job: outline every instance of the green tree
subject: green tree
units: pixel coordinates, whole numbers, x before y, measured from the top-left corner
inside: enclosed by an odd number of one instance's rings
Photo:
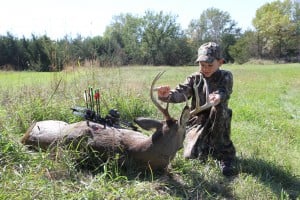
[[[31,63],[30,50],[29,51],[30,45],[30,41],[24,37],[19,41],[20,63],[21,67],[22,65],[22,70],[28,70],[30,67]]]
[[[189,45],[188,40],[189,39],[184,36],[182,36],[175,39],[166,46],[163,50],[163,53],[166,66],[167,65],[173,66],[186,65],[188,64],[191,65],[195,64],[196,56],[197,55],[195,49]]]
[[[83,37],[81,35],[77,35],[77,37],[76,38],[72,40],[71,44],[70,49],[71,58],[70,58],[74,66],[75,65],[84,65],[85,59],[86,58],[85,53],[84,44],[83,46],[84,41]]]
[[[32,39],[30,43],[30,45],[28,49],[31,59],[29,69],[39,71],[50,71],[54,70],[52,65],[54,60],[53,56],[55,51],[55,49],[53,46],[53,42],[50,38],[45,35],[41,37],[37,37],[34,35],[32,35]]]
[[[143,25],[142,29],[144,30],[142,38],[143,46],[143,52],[145,52],[145,59],[147,64],[160,65],[165,63],[166,59],[164,52],[170,53],[169,51],[165,51],[165,49],[171,49],[167,47],[173,43],[174,39],[175,40],[179,37],[180,33],[180,26],[176,22],[176,16],[169,14],[165,15],[161,10],[158,14],[152,11],[146,11],[145,15],[143,18]]]
[[[229,46],[233,45],[236,41],[236,39],[240,34],[241,29],[237,27],[237,23],[231,19],[229,12],[224,12],[216,8],[209,8],[202,12],[199,19],[193,19],[188,26],[187,33],[191,40],[194,45],[194,48],[198,48],[198,46],[205,42],[212,41],[219,43],[223,48],[224,57],[227,62],[233,62],[233,58],[230,55],[228,51]]]
[[[258,48],[256,40],[257,40],[257,34],[253,31],[248,30],[239,38],[235,44],[229,47],[229,53],[234,60],[234,62],[238,64],[242,64],[250,60],[250,58],[257,57],[257,50]]]
[[[10,45],[10,41],[9,36],[10,35],[12,34],[7,33],[8,36],[1,36],[0,39],[0,50],[1,48],[0,55],[0,66],[2,67],[7,64],[10,64],[10,47],[9,49]]]
[[[271,55],[273,59],[282,58],[287,55],[288,44],[295,33],[297,25],[292,21],[292,3],[290,0],[286,0],[282,2],[278,0],[270,3],[267,3],[257,10],[255,18],[253,20],[253,24],[257,31],[260,37],[260,41],[258,42],[262,44],[262,56],[266,57],[269,55]]]
[[[59,40],[55,42],[55,58],[56,66],[55,70],[58,71],[62,70],[65,66],[69,65],[72,63],[71,58],[71,43],[72,39],[67,36],[63,37],[65,38]]]
[[[288,45],[289,47],[288,52],[289,50],[289,55],[293,58],[291,58],[292,60],[290,61],[300,62],[300,2],[298,1],[293,1],[292,6],[292,21],[295,25],[296,26],[295,30],[295,34],[293,35],[292,40],[290,40]]]
[[[142,19],[138,17],[131,14],[121,14],[113,17],[113,21],[110,26],[106,29],[104,36],[107,37],[116,36],[116,32],[120,38],[119,37],[118,42],[123,49],[126,56],[126,59],[125,59],[123,64],[131,64],[142,63],[143,53],[141,50],[142,30]]]
[[[216,8],[209,8],[204,11],[201,14],[199,19],[193,19],[190,23],[187,30],[187,34],[190,36],[193,41],[198,43],[198,45],[204,42],[213,41],[220,43],[222,39],[222,37],[226,34],[235,34],[240,32],[240,28],[237,28],[236,25],[237,25],[235,21],[231,19],[230,14],[227,12],[222,11]]]
[[[229,48],[233,45],[235,44],[237,39],[236,40],[237,35],[233,34],[223,34],[222,37],[220,44],[220,45],[222,49],[222,54],[224,55],[222,55],[226,62],[229,63],[233,63],[234,61],[234,59],[229,52]]]
[[[89,64],[94,65],[97,60],[97,50],[98,50],[100,46],[102,41],[102,37],[101,36],[97,36],[92,38],[87,38],[84,40],[84,44],[86,51],[86,59],[91,63]]]
[[[123,65],[126,58],[123,48],[123,44],[121,35],[119,32],[114,31],[112,34],[104,36],[103,39],[97,50],[97,53],[100,64],[100,66],[113,66],[117,65],[118,66]]]
[[[9,64],[10,65],[16,70],[22,70],[22,68],[20,64],[20,61],[21,59],[19,54],[20,52],[18,40],[10,33],[8,32],[6,36],[1,37],[1,48],[0,59],[1,57],[0,66]]]

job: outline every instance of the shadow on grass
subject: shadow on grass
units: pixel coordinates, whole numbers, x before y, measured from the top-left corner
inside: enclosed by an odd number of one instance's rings
[[[137,178],[142,181],[157,182],[156,188],[159,193],[166,193],[175,198],[186,199],[236,199],[231,188],[231,181],[237,177],[234,176],[227,178],[217,173],[211,173],[211,171],[205,172],[205,167],[197,170],[191,167],[185,168],[184,167],[180,168],[184,172],[176,173],[176,171],[167,173],[157,171],[153,173],[148,170],[141,172],[135,170],[135,167],[130,167],[124,170],[119,167],[117,162],[112,162],[107,163],[106,168],[110,171],[109,175],[116,176],[120,175],[125,176],[130,180],[136,180]],[[273,192],[280,199],[287,197],[290,199],[295,199],[299,198],[300,192],[300,182],[299,177],[294,176],[294,175],[273,163],[261,159],[253,158],[237,158],[235,165],[237,174],[245,173],[257,178],[260,182],[270,188]],[[91,160],[92,166],[88,165],[78,167],[82,170],[84,168],[90,172],[93,167],[98,166],[92,170],[92,174],[96,174],[104,172],[100,164],[95,165],[96,156]],[[205,165],[215,168],[211,164],[207,163]],[[85,160],[85,164],[90,163]]]
[[[184,175],[187,177],[185,179],[191,181],[188,183],[184,183],[178,175],[174,174],[170,174],[167,178],[165,177],[160,178],[160,181],[164,183],[167,187],[161,189],[168,193],[172,196],[182,199],[210,199],[234,199],[234,196],[230,188],[228,182],[232,180],[230,179],[223,178],[215,180],[206,180],[202,172],[193,170]]]
[[[298,178],[294,175],[285,170],[281,167],[274,164],[275,163],[268,162],[264,160],[255,158],[251,159],[239,158],[237,161],[237,165],[238,173],[246,173],[256,177],[265,185],[271,188],[273,192],[277,195],[279,200],[282,196],[282,192],[286,193],[290,199],[295,199],[299,198],[300,194],[300,181],[298,176]]]
[[[170,174],[162,176],[156,180],[163,183],[157,189],[167,193],[172,196],[182,199],[228,199],[236,199],[230,186],[230,182],[234,180],[238,176],[233,176],[228,178],[218,175],[209,179],[205,178],[202,170],[197,171],[192,169],[184,174],[186,180],[190,181],[185,183],[179,175],[170,173]],[[273,163],[260,159],[252,159],[238,158],[236,161],[236,174],[246,173],[254,177],[257,177],[260,182],[270,188],[277,197],[279,199],[298,199],[300,194],[300,182],[299,178]]]
[[[148,181],[153,182],[153,187],[154,185],[156,191],[161,194],[167,194],[173,198],[180,199],[190,200],[199,199],[235,199],[229,184],[235,178],[233,177],[228,178],[222,175],[218,172],[219,168],[216,169],[216,164],[214,161],[203,164],[197,163],[191,165],[181,166],[185,163],[178,163],[176,169],[171,169],[167,172],[163,171],[157,171],[153,174],[149,174],[149,172],[140,173],[137,177],[135,173],[127,172],[127,176],[129,180],[133,180]],[[180,169],[180,172],[176,171]],[[205,174],[206,172],[210,174]]]

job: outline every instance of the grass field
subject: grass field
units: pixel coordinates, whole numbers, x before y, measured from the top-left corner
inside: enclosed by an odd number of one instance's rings
[[[149,95],[151,81],[159,71],[165,70],[166,72],[159,81],[159,85],[169,84],[172,88],[183,81],[187,75],[195,71],[197,67],[131,67],[72,69],[57,73],[13,72],[0,72],[0,199],[184,199],[300,199],[300,64],[281,64],[279,65],[224,65],[225,69],[231,70],[234,76],[234,89],[230,102],[230,106],[233,110],[232,131],[232,138],[237,150],[237,160],[236,165],[239,175],[229,178],[224,177],[220,172],[217,163],[211,159],[203,165],[196,160],[184,160],[181,149],[171,164],[171,168],[168,174],[156,173],[143,175],[120,169],[112,161],[105,164],[99,170],[87,171],[78,169],[71,153],[65,151],[55,158],[50,159],[49,152],[31,152],[20,143],[20,138],[33,121],[52,119],[62,120],[71,123],[81,119],[72,114],[70,108],[75,105],[84,106],[83,91],[89,86],[100,88],[101,96],[101,111],[104,115],[111,108],[118,108],[124,119],[131,120],[135,117],[142,116],[161,119],[162,115],[151,102]],[[170,112],[172,116],[178,116],[183,104],[170,105]]]

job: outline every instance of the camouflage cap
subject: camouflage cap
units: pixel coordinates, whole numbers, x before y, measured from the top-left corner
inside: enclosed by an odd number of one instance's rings
[[[221,50],[219,45],[213,42],[209,42],[200,46],[198,50],[198,57],[196,61],[197,62],[202,62],[200,61],[211,63],[216,59],[220,59],[221,57]]]

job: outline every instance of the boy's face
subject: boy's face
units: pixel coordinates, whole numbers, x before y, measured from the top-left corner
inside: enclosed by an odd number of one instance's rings
[[[199,62],[199,65],[200,71],[205,77],[209,77],[213,75],[212,74],[216,72],[223,63],[223,60],[221,59],[219,60],[215,59],[212,63],[204,62]]]

